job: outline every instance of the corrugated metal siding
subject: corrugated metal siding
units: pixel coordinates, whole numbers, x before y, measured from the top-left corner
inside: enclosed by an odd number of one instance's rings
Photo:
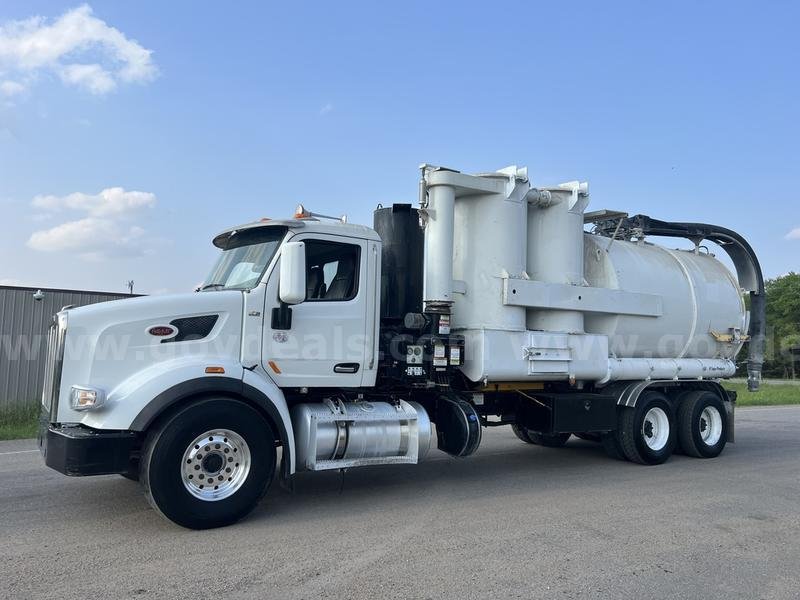
[[[52,323],[52,316],[67,305],[79,306],[130,297],[126,294],[42,288],[44,298],[37,302],[33,296],[37,289],[31,288],[0,286],[0,410],[25,406],[38,405],[41,397],[48,326]]]

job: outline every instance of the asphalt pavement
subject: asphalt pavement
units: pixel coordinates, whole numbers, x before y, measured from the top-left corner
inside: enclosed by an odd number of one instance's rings
[[[186,531],[162,519],[150,509],[137,484],[119,477],[69,478],[45,468],[32,440],[0,443],[0,597],[9,598],[405,598],[454,598],[769,599],[800,598],[800,406],[737,409],[736,441],[718,459],[704,460],[675,456],[664,465],[649,467],[608,459],[598,445],[573,438],[564,449],[550,449],[523,444],[507,428],[485,429],[482,447],[469,459],[453,459],[435,450],[421,465],[384,467],[298,476],[294,494],[275,484],[254,513],[236,526],[208,531]]]

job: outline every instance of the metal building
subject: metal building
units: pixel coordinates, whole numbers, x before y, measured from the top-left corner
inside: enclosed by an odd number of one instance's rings
[[[46,354],[47,332],[54,314],[67,305],[79,306],[132,297],[128,294],[77,290],[0,286],[0,412],[6,409],[39,404],[43,382],[42,375]]]

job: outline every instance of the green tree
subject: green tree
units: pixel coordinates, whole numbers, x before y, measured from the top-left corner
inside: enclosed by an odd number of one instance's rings
[[[766,311],[768,338],[768,348],[764,370],[765,376],[786,378],[800,375],[797,371],[798,367],[795,361],[799,356],[794,351],[800,350],[800,274],[791,271],[789,274],[766,281]]]

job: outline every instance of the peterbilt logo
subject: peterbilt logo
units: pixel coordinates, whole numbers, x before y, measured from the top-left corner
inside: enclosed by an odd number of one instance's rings
[[[170,325],[157,325],[149,328],[147,331],[149,334],[158,337],[166,337],[174,335],[178,331]]]

